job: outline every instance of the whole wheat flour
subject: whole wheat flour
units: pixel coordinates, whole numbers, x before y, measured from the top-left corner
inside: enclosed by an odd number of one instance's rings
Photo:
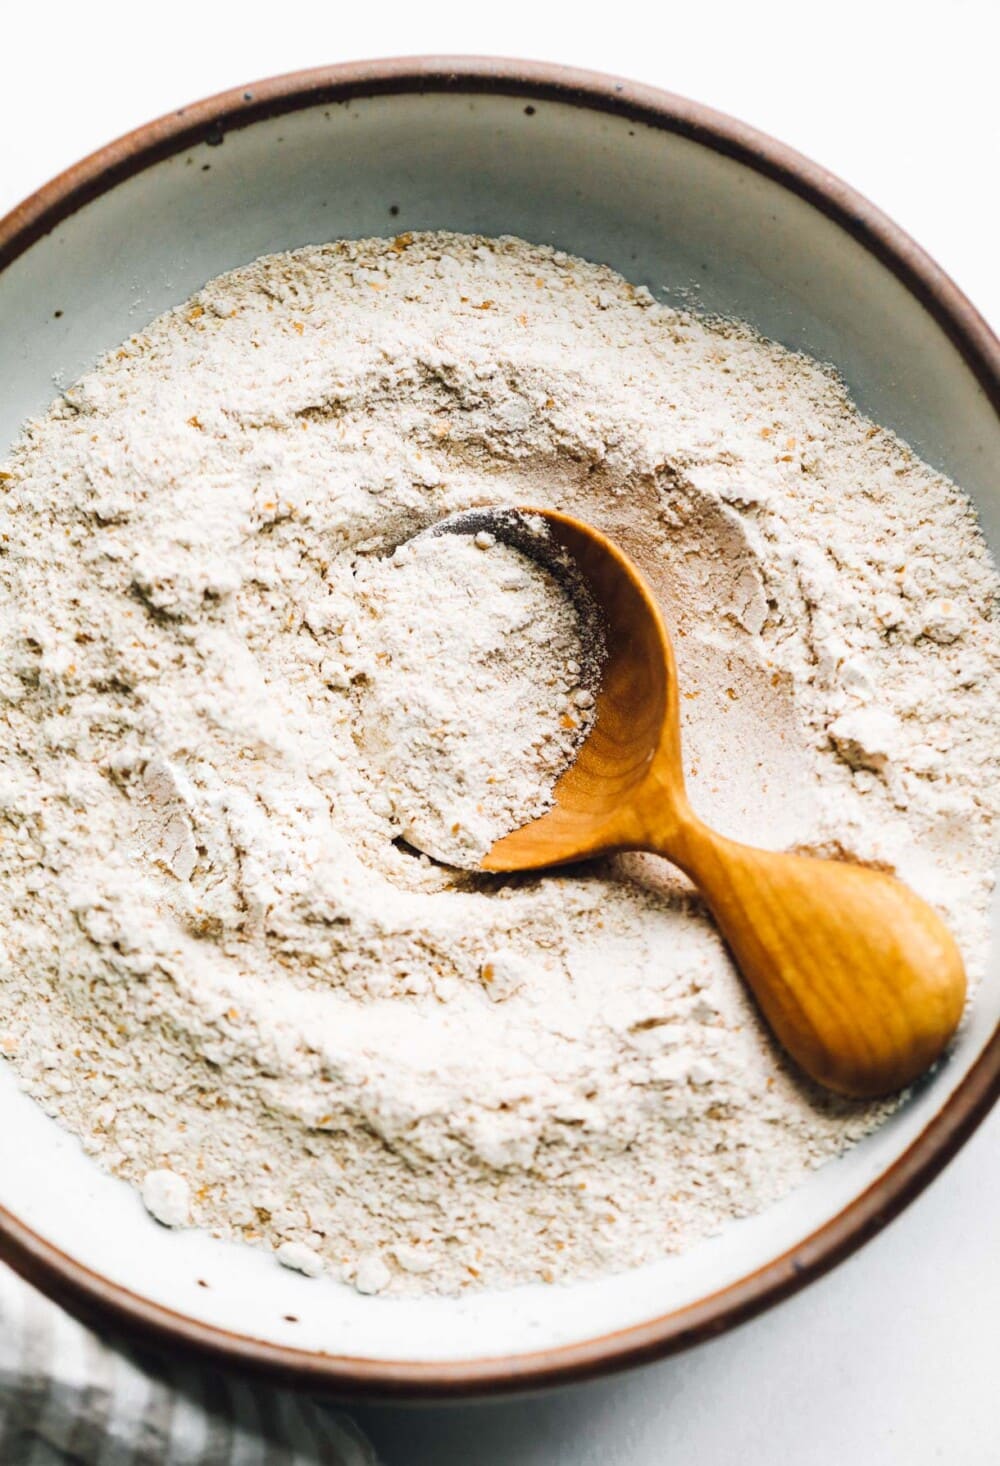
[[[582,671],[593,659],[586,640],[589,632],[568,593],[537,563],[484,529],[473,535],[448,533],[409,541],[388,558],[357,566],[357,596],[363,614],[356,637],[368,656],[364,673],[355,659],[354,676],[363,679],[359,744],[369,776],[380,780],[377,807],[399,825],[402,839],[448,864],[475,867],[497,839],[544,813],[552,804],[551,790],[592,723],[595,692]],[[348,687],[347,668],[338,663],[323,674]]]
[[[794,1077],[770,1042],[695,895],[667,863],[638,855],[529,878],[467,876],[413,854],[390,786],[408,731],[378,666],[382,622],[365,601],[396,546],[450,512],[496,501],[561,506],[613,534],[645,569],[676,635],[691,799],[723,832],[767,845],[836,853],[895,868],[952,923],[974,980],[983,961],[997,835],[998,583],[966,497],[857,412],[833,373],[738,326],[676,314],[606,269],[514,240],[410,235],[305,249],[237,269],[126,342],[27,428],[2,468],[0,848],[0,1045],[30,1090],[109,1170],[140,1185],[153,1216],[269,1247],[290,1267],[344,1278],[365,1292],[447,1290],[617,1270],[691,1243],[774,1200],[877,1123],[886,1108],[831,1100]],[[562,649],[544,697],[573,695]],[[506,613],[494,587],[471,622]],[[402,741],[373,735],[380,706]]]

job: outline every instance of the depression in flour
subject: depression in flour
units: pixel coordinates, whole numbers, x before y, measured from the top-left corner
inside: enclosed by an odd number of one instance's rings
[[[448,813],[438,784],[414,784],[405,696],[422,699],[420,729],[438,726],[403,632],[433,635],[438,610],[392,561],[397,545],[446,515],[476,504],[523,502],[561,507],[612,534],[645,570],[675,633],[691,799],[723,832],[768,846],[836,853],[894,868],[952,924],[974,981],[982,966],[997,836],[998,582],[967,499],[890,434],[860,417],[832,373],[733,324],[705,322],[664,308],[608,270],[516,241],[425,235],[307,249],[238,269],[123,344],[27,429],[0,468],[2,492],[0,842],[0,1047],[30,1090],[110,1170],[139,1185],[152,1214],[274,1249],[282,1262],[375,1292],[447,1290],[615,1270],[687,1245],[778,1197],[877,1123],[886,1108],[832,1100],[797,1080],[774,1049],[691,888],[663,861],[635,856],[529,878],[468,876],[414,854],[406,822]],[[470,777],[452,822],[476,844],[541,798],[571,750],[559,720],[580,711],[575,630],[537,585],[501,586],[505,556],[465,543],[466,564],[432,572],[446,597],[478,577],[461,634],[473,659],[505,615],[522,641],[539,624],[538,655],[512,694],[506,667],[481,658],[483,745],[459,737],[440,757]],[[516,732],[535,755],[535,784],[475,787],[520,693]]]

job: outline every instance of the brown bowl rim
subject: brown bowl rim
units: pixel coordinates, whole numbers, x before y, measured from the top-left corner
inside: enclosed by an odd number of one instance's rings
[[[721,1334],[797,1291],[826,1272],[886,1226],[931,1181],[966,1141],[1000,1094],[1000,1023],[983,1052],[934,1118],[890,1168],[832,1219],[784,1254],[712,1295],[648,1321],[574,1344],[514,1355],[453,1361],[372,1360],[277,1345],[194,1320],[150,1301],[96,1273],[44,1239],[8,1210],[0,1207],[0,1259],[88,1324],[159,1349],[193,1351],[209,1362],[262,1372],[275,1381],[343,1398],[440,1399],[523,1390],[581,1380],[662,1357]],[[293,73],[229,90],[154,120],[95,152],[38,190],[0,221],[0,270],[5,269],[33,244],[84,205],[159,160],[199,144],[219,144],[228,132],[264,119],[318,105],[335,105],[376,95],[414,93],[503,94],[532,101],[551,100],[617,115],[692,139],[782,184],[835,222],[887,267],[929,312],[959,351],[993,406],[1000,412],[1000,342],[955,284],[905,233],[864,197],[820,166],[759,131],[708,107],[653,87],[553,64],[484,57],[415,57],[355,62]]]

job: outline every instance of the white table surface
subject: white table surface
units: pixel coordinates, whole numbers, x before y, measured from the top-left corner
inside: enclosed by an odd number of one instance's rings
[[[873,198],[932,253],[994,324],[1000,322],[998,191],[1000,152],[995,76],[1000,12],[994,0],[838,0],[836,7],[783,0],[708,0],[682,6],[625,0],[603,7],[514,0],[491,6],[411,0],[214,4],[207,0],[171,0],[171,5],[49,3],[5,7],[0,109],[0,213],[90,149],[174,106],[272,73],[365,56],[438,52],[519,55],[586,66],[657,84],[729,111],[808,153]],[[721,1340],[627,1376],[522,1401],[444,1409],[360,1408],[356,1413],[390,1466],[739,1466],[926,1466],[995,1466],[1000,1456],[995,1398],[1000,1380],[1000,1115],[997,1111],[925,1195],[862,1252],[793,1300]]]

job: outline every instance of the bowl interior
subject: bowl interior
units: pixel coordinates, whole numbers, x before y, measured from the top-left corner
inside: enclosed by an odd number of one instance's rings
[[[886,266],[831,219],[779,183],[702,143],[632,119],[539,96],[415,91],[312,106],[228,132],[221,145],[199,144],[156,163],[81,208],[0,274],[0,450],[21,425],[104,351],[216,274],[264,253],[329,239],[431,228],[520,236],[610,264],[669,302],[743,318],[784,343],[838,365],[861,407],[956,479],[975,499],[995,553],[1000,552],[1000,499],[991,470],[1000,452],[998,422],[968,365],[940,326]],[[132,1189],[98,1172],[77,1144],[20,1092],[10,1066],[0,1064],[0,1207],[104,1278],[192,1319],[272,1344],[373,1360],[451,1361],[526,1353],[589,1340],[695,1302],[762,1267],[823,1225],[893,1165],[937,1113],[987,1044],[1000,1012],[1000,968],[995,961],[952,1058],[887,1125],[762,1216],[736,1224],[684,1256],[599,1282],[430,1301],[367,1299],[330,1280],[307,1281],[276,1266],[270,1256],[192,1232],[172,1234],[150,1221]]]

